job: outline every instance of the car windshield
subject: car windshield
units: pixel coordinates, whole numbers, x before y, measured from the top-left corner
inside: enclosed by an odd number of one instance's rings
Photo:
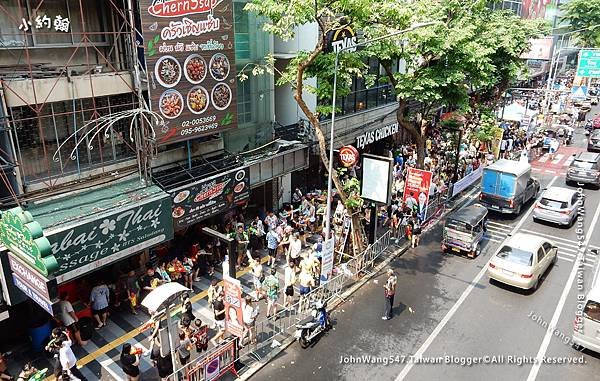
[[[555,209],[563,209],[567,207],[567,202],[554,200],[545,197],[540,200],[540,204],[547,207]]]
[[[500,258],[516,264],[530,266],[532,265],[533,255],[531,252],[526,251],[508,246],[503,246],[497,255]]]
[[[594,170],[597,169],[596,163],[592,162],[583,161],[579,160],[574,160],[571,165],[576,168],[591,170],[594,169]]]

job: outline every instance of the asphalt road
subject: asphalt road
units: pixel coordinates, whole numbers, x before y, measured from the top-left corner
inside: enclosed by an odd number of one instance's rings
[[[296,342],[252,378],[258,380],[370,379],[375,380],[463,380],[586,380],[597,379],[600,372],[600,355],[585,351],[580,353],[564,342],[571,336],[577,303],[577,296],[575,259],[581,250],[585,255],[584,278],[589,285],[597,258],[589,250],[600,245],[600,229],[594,215],[600,214],[600,191],[586,186],[586,213],[584,217],[583,240],[576,232],[577,227],[563,228],[533,222],[528,207],[517,218],[490,214],[489,233],[480,256],[473,260],[458,256],[444,255],[440,252],[441,225],[425,234],[420,247],[409,251],[392,263],[398,274],[399,280],[394,319],[382,321],[384,274],[380,274],[356,293],[333,314],[335,329],[309,349],[303,351]],[[485,273],[488,260],[507,234],[520,231],[552,239],[559,247],[559,261],[546,275],[536,292],[526,292],[491,282]],[[544,188],[550,185],[565,186],[562,171],[537,170],[536,175]],[[580,359],[583,355],[584,364],[533,364],[537,356],[555,359],[564,357]],[[496,364],[468,364],[469,360],[485,356]],[[583,151],[585,138],[578,130],[574,145]],[[548,331],[543,325],[555,323],[556,332]],[[573,146],[562,148],[571,155]],[[366,358],[378,363],[365,365]]]

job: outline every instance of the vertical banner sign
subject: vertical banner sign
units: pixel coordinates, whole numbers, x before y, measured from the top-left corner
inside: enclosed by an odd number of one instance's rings
[[[240,338],[243,338],[243,324],[242,301],[242,290],[240,281],[225,275],[223,279],[224,283],[224,294],[225,296],[224,301],[226,317],[226,331],[231,334]]]
[[[165,124],[156,129],[157,144],[169,144],[219,132],[236,127],[237,116],[236,109],[236,77],[234,47],[233,12],[233,2],[229,0],[140,0],[140,6],[151,103],[152,110],[164,116]]]
[[[321,285],[325,284],[331,279],[333,270],[334,254],[334,238],[327,240],[326,239],[323,246],[322,261],[321,269],[320,280]]]
[[[429,194],[432,177],[432,172],[413,168],[409,168],[403,195],[403,201],[406,202],[408,198],[412,197],[417,203],[417,212],[421,219],[425,218],[429,201]]]

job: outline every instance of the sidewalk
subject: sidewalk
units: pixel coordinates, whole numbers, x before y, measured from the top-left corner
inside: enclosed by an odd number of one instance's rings
[[[89,380],[125,380],[119,361],[121,346],[126,342],[139,345],[148,350],[150,344],[148,338],[151,334],[151,330],[140,333],[138,328],[149,320],[150,316],[142,309],[138,310],[138,315],[133,315],[125,307],[123,311],[113,311],[110,315],[106,327],[95,331],[86,345],[82,347],[75,345],[72,348],[78,360],[78,365],[84,376]],[[31,352],[28,340],[21,345],[10,349],[12,353],[7,360],[9,372],[16,377],[27,362],[31,362],[38,369],[48,368],[48,375],[52,375],[52,360],[45,352],[39,353]],[[222,267],[217,266],[213,277],[205,276],[193,284],[194,291],[192,297],[194,314],[210,327],[214,322],[212,310],[209,306],[206,297],[212,279],[223,280]],[[142,356],[140,362],[141,380],[159,380],[158,374],[148,357]],[[244,268],[237,272],[237,277],[240,281],[244,293],[254,295],[253,278],[250,272],[250,268]],[[278,278],[283,285],[285,260],[283,256],[276,265]],[[307,251],[316,241],[318,234],[307,238],[307,246],[303,248],[303,252]],[[261,252],[262,264],[266,262],[266,250]],[[213,337],[216,331],[209,329],[209,337]],[[192,350],[192,361],[198,354]],[[261,310],[265,312],[266,308],[261,301]],[[296,296],[300,290],[295,286]],[[268,271],[265,264],[264,270]]]

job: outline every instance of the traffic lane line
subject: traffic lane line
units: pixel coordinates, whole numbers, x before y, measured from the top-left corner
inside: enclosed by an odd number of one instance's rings
[[[568,279],[564,287],[560,298],[548,327],[542,343],[537,354],[537,363],[532,366],[527,381],[534,381],[537,377],[541,364],[554,333],[554,328],[556,326],[561,315],[566,302],[566,299],[570,291],[578,271],[578,265],[584,258],[584,254],[586,250],[599,218],[600,218],[600,203],[597,207],[583,243],[583,249],[581,254],[574,263],[574,264]]]
[[[540,236],[554,240],[558,240],[559,241],[564,242],[567,244],[573,244],[578,245],[579,241],[563,238],[557,236],[544,233],[533,230],[526,229],[522,229],[523,232],[536,235],[540,235]]]
[[[459,298],[434,329],[433,331],[413,356],[420,359],[428,349],[435,339],[440,333],[451,319],[476,286],[478,286],[480,281],[487,271],[489,259],[480,271],[470,283],[468,287],[463,292]],[[528,218],[535,207],[535,202],[534,202],[512,230],[511,235],[518,231]],[[411,362],[404,366],[402,370],[396,378],[395,381],[400,381],[404,380],[415,364]],[[554,176],[548,185],[549,188],[555,181],[558,177]]]
[[[107,352],[118,347],[128,341],[132,339],[141,333],[139,329],[135,329],[116,339],[81,358],[81,359],[77,361],[77,366],[80,368],[95,360]],[[208,294],[208,290],[204,290],[194,295],[190,298],[193,303],[201,299],[206,298]],[[239,278],[247,274],[251,271],[249,267],[241,270],[236,273],[236,278]],[[178,306],[171,315],[176,315],[180,310],[180,306]],[[264,264],[267,260],[266,256],[260,260]],[[223,281],[221,280],[218,285],[223,285]],[[50,377],[45,380],[49,380],[53,378]]]

